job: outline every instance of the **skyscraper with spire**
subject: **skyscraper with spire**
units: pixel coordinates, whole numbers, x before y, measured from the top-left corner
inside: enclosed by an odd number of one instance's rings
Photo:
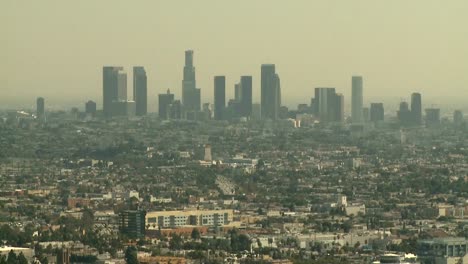
[[[193,51],[188,49],[185,53],[185,65],[183,70],[182,93],[182,101],[183,107],[185,112],[196,112],[200,111],[201,99],[200,93],[200,89],[196,88],[195,68],[193,65]]]

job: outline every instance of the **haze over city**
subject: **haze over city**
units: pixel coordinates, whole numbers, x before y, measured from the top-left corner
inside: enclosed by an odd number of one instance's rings
[[[468,0],[74,0],[0,0],[0,264],[397,264],[468,264],[468,45]]]
[[[98,102],[98,108],[102,108],[102,65],[121,65],[127,69],[131,80],[131,67],[138,65],[145,66],[148,78],[148,111],[157,111],[157,95],[169,88],[177,97],[181,96],[182,69],[184,64],[183,52],[189,48],[195,51],[194,58],[198,85],[201,89],[202,102],[213,102],[213,75],[226,75],[226,97],[233,97],[234,85],[241,75],[253,75],[253,102],[260,102],[260,64],[273,62],[281,77],[283,104],[290,106],[310,102],[315,87],[334,87],[345,96],[346,106],[350,102],[352,74],[364,77],[364,101],[376,98],[380,101],[391,100],[395,109],[401,97],[408,101],[410,92],[421,92],[428,104],[448,104],[452,101],[459,105],[468,95],[468,11],[468,2],[461,0],[442,1],[424,0],[406,1],[402,0],[382,1],[367,0],[345,1],[328,0],[316,1],[305,0],[287,1],[255,0],[227,1],[204,0],[198,1],[79,1],[69,2],[44,0],[40,1],[1,1],[0,6],[0,31],[3,40],[0,44],[0,103],[1,107],[33,106],[36,97],[41,96],[47,98],[49,106],[80,106],[88,99]]]

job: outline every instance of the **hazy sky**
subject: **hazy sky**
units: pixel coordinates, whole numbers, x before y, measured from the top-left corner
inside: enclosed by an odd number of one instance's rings
[[[150,110],[155,110],[157,94],[169,88],[180,98],[184,50],[192,48],[195,52],[195,63],[198,86],[202,89],[202,101],[213,101],[213,75],[227,75],[227,97],[233,97],[234,84],[241,75],[254,75],[254,101],[258,101],[260,90],[260,64],[275,63],[282,82],[283,102],[290,105],[300,102],[309,103],[315,87],[324,86],[334,87],[345,96],[345,102],[349,102],[351,76],[356,73],[364,76],[365,101],[380,97],[408,98],[411,92],[418,91],[427,97],[451,97],[468,99],[468,0],[462,0],[193,0],[84,0],[74,1],[52,0],[0,0],[0,104],[28,103],[33,104],[37,96],[44,96],[50,106],[71,102],[79,106],[89,99],[97,101],[98,108],[102,107],[102,65],[122,65],[129,73],[128,94],[132,95],[131,66],[144,65],[147,71]]]

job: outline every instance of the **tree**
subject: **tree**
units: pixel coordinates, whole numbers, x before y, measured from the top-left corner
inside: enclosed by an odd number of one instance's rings
[[[17,258],[17,263],[20,264],[28,264],[28,261],[22,252],[20,252]]]
[[[8,255],[7,260],[7,264],[17,264],[17,255],[13,252],[15,251],[11,250]]]
[[[238,234],[238,231],[235,229],[233,229],[229,232],[230,234],[231,250],[234,252],[242,251],[246,250],[250,250],[250,247],[251,243],[250,238],[246,235],[242,234]]]
[[[183,244],[183,240],[180,235],[174,234],[173,234],[169,243],[169,248],[172,250],[178,250],[182,249]]]
[[[189,252],[187,255],[192,259],[201,259],[205,258],[205,255],[203,251],[199,250],[194,250],[196,251]]]
[[[191,235],[191,238],[195,240],[197,240],[201,238],[201,236],[199,230],[197,228],[193,228]]]
[[[0,258],[0,264],[7,264],[6,255],[1,255]]]
[[[125,260],[127,264],[139,264],[137,257],[137,250],[136,248],[132,246],[133,247],[127,247],[125,254]]]
[[[45,256],[39,256],[39,260],[41,264],[48,264],[48,258]]]

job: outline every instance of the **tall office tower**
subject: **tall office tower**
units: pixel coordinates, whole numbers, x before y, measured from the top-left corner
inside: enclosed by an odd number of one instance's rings
[[[281,106],[279,112],[279,118],[282,119],[286,119],[290,118],[289,113],[289,108],[286,106]],[[293,118],[292,116],[291,118]]]
[[[277,101],[276,102],[276,106],[278,109],[282,106],[281,95],[281,84],[280,79],[278,74],[275,74],[275,78],[276,90],[277,94],[276,97]]]
[[[241,86],[240,86],[241,84],[240,83],[236,83],[235,86],[235,97],[234,99],[239,102],[240,102],[241,98]]]
[[[183,70],[182,93],[182,103],[185,111],[187,112],[200,111],[201,101],[200,89],[196,88],[195,69],[193,65],[193,51],[188,49],[185,53],[185,65]]]
[[[169,89],[168,89],[166,94],[159,94],[158,97],[159,109],[158,114],[161,119],[169,119],[170,117],[170,107],[172,103],[173,105],[174,99],[174,94],[171,94]]]
[[[144,68],[145,67],[137,66],[133,68],[133,98],[136,104],[136,115],[139,116],[143,116],[147,114],[147,79],[146,72]]]
[[[215,76],[214,79],[214,119],[217,120],[223,120],[224,118],[223,113],[224,115],[226,105],[225,86],[225,76]]]
[[[255,104],[252,104],[252,120],[261,120],[261,104],[257,103],[253,103]]]
[[[127,74],[125,71],[121,70],[119,70],[118,73],[118,96],[117,100],[120,101],[125,101],[128,99],[127,94]]]
[[[316,108],[316,114],[322,122],[340,122],[344,120],[344,97],[340,94],[336,94],[335,88],[315,88],[315,100],[313,100],[314,107]]]
[[[362,114],[363,108],[363,81],[362,76],[353,76],[352,79],[352,114],[351,118],[353,123],[362,123],[363,121],[363,112]]]
[[[103,69],[103,112],[106,117],[110,117],[112,114],[112,102],[119,99],[118,94],[119,80],[118,82],[119,71],[123,71],[123,67],[105,66]]]
[[[370,121],[375,123],[378,122],[384,121],[384,108],[383,103],[371,103],[370,112]]]
[[[399,107],[399,111],[397,113],[398,120],[399,120],[401,125],[406,126],[410,125],[412,122],[412,115],[407,102],[401,102]]]
[[[38,97],[36,101],[36,113],[38,118],[43,118],[45,114],[45,101],[43,97]]]
[[[252,76],[241,76],[240,86],[241,94],[240,102],[241,108],[241,116],[244,117],[251,117],[252,113]]]
[[[329,110],[328,104],[329,102],[328,97],[335,93],[335,88],[315,88],[315,95],[314,106],[316,109],[316,116],[323,122],[327,121],[328,117],[328,108]]]
[[[336,104],[336,109],[334,121],[337,122],[343,122],[344,120],[344,95],[340,94],[336,94],[335,96]]]
[[[86,102],[85,107],[85,113],[88,115],[94,116],[96,113],[96,104],[95,102],[90,100],[91,101]]]
[[[114,117],[131,117],[135,116],[136,109],[136,105],[134,101],[126,100],[116,100],[112,102],[111,109],[111,116]]]
[[[311,100],[310,107],[310,111],[313,115],[318,116],[319,111],[318,110],[318,103],[317,90],[315,90],[315,97],[312,97]]]
[[[135,105],[134,101],[127,101],[127,73],[120,67],[115,67],[115,76],[111,77],[116,79],[116,87],[112,87],[116,89],[116,97],[111,102],[110,106],[110,110],[107,116],[109,117],[126,116],[135,116]]]
[[[209,120],[213,118],[213,114],[212,105],[209,103],[204,103],[202,108],[202,112],[200,114],[198,118],[200,120]]]
[[[262,119],[270,119],[274,120],[278,119],[280,104],[280,89],[279,78],[275,71],[275,64],[262,64],[261,67],[261,109]]]
[[[168,107],[168,113],[167,111],[168,117],[168,118],[173,119],[181,119],[182,117],[182,105],[180,100],[174,100]]]
[[[429,109],[425,109],[426,115],[426,126],[428,126],[428,127],[440,125],[440,109],[436,108],[427,108]]]
[[[127,210],[120,213],[119,229],[122,233],[126,235],[130,238],[143,238],[145,235],[146,213],[146,211],[140,210]]]
[[[462,111],[458,110],[455,110],[453,116],[453,120],[455,125],[461,125],[463,122],[463,115]]]
[[[422,105],[421,94],[419,93],[413,93],[411,96],[411,113],[413,121],[412,123],[415,125],[421,125],[422,121]]]
[[[225,113],[225,119],[231,120],[234,119],[238,119],[242,117],[241,114],[242,111],[241,106],[241,102],[234,99],[230,99],[228,102]]]
[[[369,107],[363,107],[363,122],[367,123],[368,122],[370,121],[370,111]]]

